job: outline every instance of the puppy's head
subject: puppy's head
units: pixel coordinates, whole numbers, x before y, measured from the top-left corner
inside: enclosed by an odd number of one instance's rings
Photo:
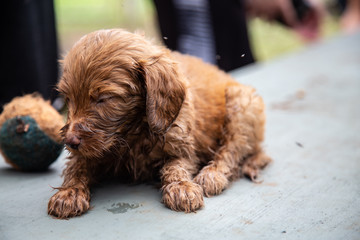
[[[101,157],[106,153],[128,144],[128,139],[133,138],[142,131],[147,131],[154,135],[164,135],[176,118],[185,98],[185,88],[177,70],[177,65],[170,57],[170,52],[147,41],[142,36],[118,29],[96,31],[85,36],[78,41],[63,60],[63,75],[58,84],[58,90],[65,98],[68,108],[68,118],[67,123],[62,130],[64,141],[70,151],[77,152],[86,157],[91,158]]]

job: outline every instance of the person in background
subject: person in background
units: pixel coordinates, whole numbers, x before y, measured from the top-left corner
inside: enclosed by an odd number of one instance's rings
[[[349,34],[360,31],[360,0],[349,0],[345,1],[340,1],[343,2],[343,11],[340,22],[342,30],[346,33],[350,33]]]
[[[2,110],[2,106],[16,96],[21,96],[28,93],[38,92],[46,99],[54,99],[56,94],[54,90],[54,87],[58,79],[58,53],[56,32],[54,8],[52,0],[12,0],[2,2],[2,13],[5,17],[6,21],[2,21],[1,54],[1,71],[2,75],[0,79],[0,113]]]
[[[169,48],[186,54],[190,54],[201,58],[205,61],[217,65],[226,72],[246,65],[255,62],[254,57],[252,53],[248,35],[246,20],[247,16],[253,17],[256,16],[271,21],[276,20],[295,30],[306,39],[313,40],[318,37],[321,18],[321,12],[317,5],[307,2],[295,0],[228,0],[224,1],[212,0],[154,0],[159,22],[160,30],[164,40],[165,45]]]

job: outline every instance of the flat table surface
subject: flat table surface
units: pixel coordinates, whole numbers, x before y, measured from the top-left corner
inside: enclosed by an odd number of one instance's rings
[[[267,105],[267,120],[266,139],[264,143],[265,150],[273,158],[274,162],[261,173],[263,183],[255,184],[246,179],[239,179],[220,195],[212,198],[205,198],[205,207],[197,212],[188,214],[171,211],[160,203],[161,195],[159,190],[151,185],[128,185],[117,183],[104,183],[93,189],[91,203],[94,208],[85,215],[67,220],[57,220],[47,215],[47,202],[54,192],[51,187],[61,186],[62,180],[60,176],[66,157],[65,151],[46,173],[23,173],[13,170],[0,159],[0,240],[34,239],[219,239],[360,239],[360,57],[360,34],[348,36],[340,36],[310,46],[303,50],[267,63],[254,65],[231,73],[239,82],[256,87]]]

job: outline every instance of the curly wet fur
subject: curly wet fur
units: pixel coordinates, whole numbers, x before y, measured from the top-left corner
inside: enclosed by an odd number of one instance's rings
[[[176,211],[194,212],[203,206],[203,195],[208,196],[219,194],[227,187],[231,181],[244,174],[255,179],[259,169],[263,168],[271,160],[262,151],[260,144],[263,140],[265,119],[263,102],[253,88],[239,84],[228,75],[211,65],[207,64],[196,58],[171,51],[153,44],[141,36],[118,29],[96,31],[85,36],[74,45],[63,61],[64,73],[57,87],[65,98],[69,111],[67,123],[62,130],[63,141],[68,142],[75,138],[80,145],[68,149],[71,153],[64,174],[64,183],[57,193],[49,200],[48,213],[59,218],[66,218],[82,214],[89,209],[90,193],[89,188],[92,183],[109,176],[118,176],[135,181],[144,181],[158,177],[162,184],[162,202],[168,207]]]

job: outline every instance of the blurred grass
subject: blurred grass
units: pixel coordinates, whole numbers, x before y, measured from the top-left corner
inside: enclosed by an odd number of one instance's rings
[[[157,39],[159,42],[159,36],[155,11],[152,0],[55,0],[55,9],[57,18],[58,30],[58,37],[60,41],[61,53],[65,52],[82,36],[92,31],[107,28],[125,28],[131,31],[138,30],[144,31],[148,37]],[[264,61],[272,59],[283,54],[303,48],[305,44],[295,33],[279,24],[266,22],[259,19],[254,19],[249,22],[249,27],[250,39],[254,53],[258,61]],[[329,37],[337,33],[339,28],[338,23],[333,17],[326,17],[323,25],[322,36]]]
[[[138,30],[144,30],[147,36],[152,37],[158,36],[155,18],[154,17],[154,9],[151,0],[55,0],[55,8],[57,23],[58,35],[61,51],[65,52],[70,49],[73,44],[82,36],[90,32],[101,29],[116,28],[125,28],[131,31]]]
[[[306,46],[306,43],[294,32],[279,23],[272,23],[264,21],[260,19],[254,19],[249,22],[249,33],[253,52],[256,57],[257,61],[266,61],[289,52],[299,50]],[[339,29],[339,25],[337,19],[330,16],[326,16],[323,23],[320,35],[321,39],[330,37],[338,33]]]

